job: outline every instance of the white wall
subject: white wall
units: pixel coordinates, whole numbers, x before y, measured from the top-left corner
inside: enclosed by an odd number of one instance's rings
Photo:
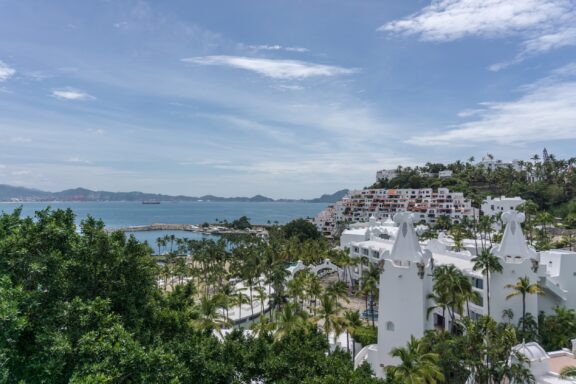
[[[513,323],[517,323],[522,315],[522,299],[521,295],[506,300],[506,296],[514,292],[512,289],[504,288],[508,284],[516,284],[518,278],[527,276],[532,284],[538,282],[538,275],[532,271],[532,264],[530,260],[524,260],[519,264],[502,262],[503,269],[502,273],[492,273],[490,281],[491,299],[490,303],[491,307],[491,314],[494,319],[500,322],[504,321],[502,317],[503,310],[512,309],[514,314]],[[538,299],[537,295],[526,295],[526,313],[531,313],[536,319],[538,314]],[[486,284],[484,284],[484,308],[486,309],[487,302],[486,295]]]
[[[396,266],[391,260],[385,260],[384,269],[380,277],[380,287],[378,333],[378,348],[381,364],[387,365],[400,363],[397,359],[392,357],[389,353],[394,347],[405,347],[412,334],[418,339],[423,336],[429,322],[426,318],[428,303],[426,297],[431,288],[431,272],[428,266],[426,269],[424,279],[420,279],[417,272],[417,264],[411,261],[410,266]],[[394,331],[386,329],[389,321],[394,325]]]

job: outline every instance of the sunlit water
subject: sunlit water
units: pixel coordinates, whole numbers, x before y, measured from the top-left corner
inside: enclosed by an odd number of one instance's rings
[[[90,215],[98,219],[102,219],[108,228],[116,228],[157,223],[178,224],[201,224],[205,222],[214,223],[218,220],[225,220],[232,221],[242,216],[247,216],[253,224],[262,224],[273,223],[284,224],[296,218],[302,218],[313,217],[328,205],[324,203],[280,203],[220,202],[163,202],[159,204],[144,204],[137,202],[37,202],[33,203],[0,203],[0,210],[8,214],[18,207],[22,206],[22,216],[33,216],[35,211],[42,210],[49,206],[54,209],[60,209],[71,208],[75,213],[78,222]],[[147,232],[134,232],[135,236],[140,240],[147,240],[153,247],[158,237],[173,234],[177,237],[198,240],[204,238],[215,238],[199,233],[180,231],[151,231]]]

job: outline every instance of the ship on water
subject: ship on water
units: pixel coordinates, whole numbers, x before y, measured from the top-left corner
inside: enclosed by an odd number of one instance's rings
[[[156,200],[146,200],[142,201],[142,204],[160,204],[160,201]]]

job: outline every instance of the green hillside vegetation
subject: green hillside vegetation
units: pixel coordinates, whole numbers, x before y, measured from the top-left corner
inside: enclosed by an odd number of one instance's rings
[[[508,197],[519,196],[534,203],[537,211],[545,211],[563,219],[568,219],[566,223],[576,228],[576,165],[576,157],[565,160],[557,159],[551,154],[546,162],[538,161],[538,155],[532,158],[533,162],[519,162],[523,169],[518,171],[509,166],[504,166],[491,170],[481,164],[475,164],[473,157],[464,162],[458,161],[449,164],[429,163],[421,167],[398,167],[398,176],[389,180],[381,180],[369,188],[432,188],[445,187],[451,190],[464,192],[466,197],[470,199],[474,206],[478,208],[482,201],[488,195],[495,197],[503,195]],[[435,174],[443,170],[452,170],[452,177],[445,178],[424,175],[428,173]],[[534,176],[537,180],[532,182],[528,181],[530,175]]]

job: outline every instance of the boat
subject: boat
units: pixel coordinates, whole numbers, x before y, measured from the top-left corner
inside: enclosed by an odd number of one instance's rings
[[[141,202],[143,203],[141,204],[160,204],[160,201],[154,200],[146,200]]]

